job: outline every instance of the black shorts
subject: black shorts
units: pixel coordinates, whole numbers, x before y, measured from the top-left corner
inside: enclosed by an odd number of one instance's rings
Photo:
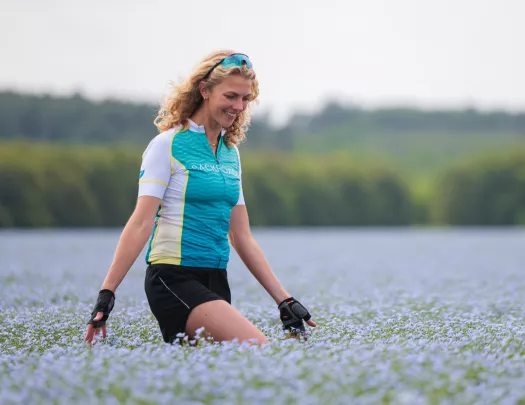
[[[185,333],[185,328],[188,317],[192,309],[205,302],[216,300],[224,300],[231,304],[231,296],[226,269],[190,267],[167,264],[152,264],[147,267],[145,279],[145,290],[150,308],[158,322],[164,341],[171,344],[175,339],[178,333]]]

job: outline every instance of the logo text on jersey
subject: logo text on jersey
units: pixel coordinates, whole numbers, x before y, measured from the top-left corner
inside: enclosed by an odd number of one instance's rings
[[[226,167],[222,165],[218,164],[217,165],[211,164],[193,164],[190,169],[208,172],[221,172],[232,175],[237,176],[238,176],[238,171],[230,167]]]

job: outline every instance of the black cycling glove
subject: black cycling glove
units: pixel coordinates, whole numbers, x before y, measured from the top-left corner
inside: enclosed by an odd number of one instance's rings
[[[107,289],[102,289],[99,293],[94,309],[89,320],[88,324],[92,324],[95,329],[99,328],[105,325],[110,313],[114,306],[115,298],[115,294],[111,290]],[[103,316],[101,320],[95,322],[94,319],[98,312],[102,312]]]
[[[298,301],[292,297],[285,300],[279,304],[278,308],[280,312],[280,318],[283,324],[283,329],[289,330],[293,333],[299,333],[297,332],[305,333],[305,328],[302,320],[306,321],[310,320],[311,316],[307,309]]]

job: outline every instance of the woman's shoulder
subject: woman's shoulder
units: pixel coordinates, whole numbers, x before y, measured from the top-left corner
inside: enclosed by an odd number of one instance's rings
[[[240,152],[238,146],[239,145],[233,144],[231,144],[233,145],[229,146],[229,148],[236,153],[239,158],[240,158]]]
[[[149,153],[162,153],[166,150],[170,150],[173,140],[175,134],[180,128],[175,127],[158,134],[150,140],[145,149],[143,153],[143,156]]]
[[[158,134],[150,140],[149,145],[160,144],[166,144],[170,143],[173,139],[173,136],[183,127],[179,126],[177,126],[162,132]]]
[[[181,125],[177,125],[177,126],[171,128],[163,132],[159,133],[156,137],[156,138],[165,139],[171,140],[176,133],[180,131],[183,127]]]

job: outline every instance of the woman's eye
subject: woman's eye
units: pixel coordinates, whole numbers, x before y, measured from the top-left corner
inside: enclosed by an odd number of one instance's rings
[[[233,100],[235,97],[236,96],[230,95],[226,95],[226,98],[230,100]]]

